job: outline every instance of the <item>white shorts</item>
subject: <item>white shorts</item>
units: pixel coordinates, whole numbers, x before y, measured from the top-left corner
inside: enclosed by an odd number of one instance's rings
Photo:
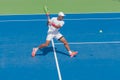
[[[51,41],[54,37],[55,38],[58,40],[62,38],[64,36],[62,34],[58,32],[56,33],[52,33],[48,32],[46,40],[47,40]]]

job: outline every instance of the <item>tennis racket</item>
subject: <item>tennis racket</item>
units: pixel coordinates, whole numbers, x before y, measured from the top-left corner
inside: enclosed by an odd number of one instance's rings
[[[44,7],[44,11],[47,17],[47,25],[48,25],[50,21],[50,17],[48,9],[46,5]]]
[[[47,6],[45,4],[44,9],[44,11],[47,17],[48,15],[49,17],[49,12]]]

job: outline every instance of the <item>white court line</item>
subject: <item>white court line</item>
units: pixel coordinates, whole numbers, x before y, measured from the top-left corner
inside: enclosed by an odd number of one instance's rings
[[[54,43],[53,38],[51,42],[52,42],[52,45],[54,53],[55,60],[58,73],[59,80],[62,80],[62,78],[60,70],[58,61],[56,52]]]
[[[74,13],[70,12],[72,13],[68,12],[70,13],[66,13],[66,15],[73,14],[71,15],[75,15],[78,14],[76,15],[87,14],[117,14],[115,13],[120,14],[120,12],[84,12],[78,13]],[[46,15],[43,13],[34,13],[32,14],[0,14],[0,16],[16,16],[16,15],[18,16],[21,15],[19,16],[24,15]],[[52,13],[52,15],[57,15],[59,13]]]
[[[69,21],[73,21],[86,20],[120,20],[120,17],[117,17],[113,18],[84,18],[72,19],[63,19]],[[23,22],[36,21],[46,21],[46,19],[30,19],[28,20],[0,20],[0,22]]]
[[[87,14],[117,14],[115,13],[120,14],[120,12],[86,12],[76,13],[68,12],[70,13],[66,13],[66,15],[73,14],[71,15],[75,15],[78,14],[76,15]],[[16,15],[18,16],[21,15],[19,16],[24,15],[46,15],[43,13],[34,13],[32,14],[0,14],[0,16],[16,16]],[[59,13],[52,13],[52,15],[57,15]]]
[[[72,21],[79,20],[120,20],[120,17],[117,17],[113,18],[84,18],[72,19],[63,19],[66,20],[74,20]]]
[[[109,41],[107,42],[70,42],[68,43],[74,45],[77,44],[120,44],[120,41]],[[55,45],[60,45],[64,43],[62,43],[55,43]]]
[[[32,19],[30,20],[0,20],[0,22],[23,22],[36,21],[46,21],[46,19]]]

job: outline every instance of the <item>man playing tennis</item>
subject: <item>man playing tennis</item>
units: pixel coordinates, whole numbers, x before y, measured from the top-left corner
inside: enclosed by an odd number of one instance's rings
[[[63,12],[59,12],[58,15],[58,17],[54,17],[50,19],[49,14],[47,14],[48,20],[48,27],[49,27],[47,36],[46,41],[45,43],[40,45],[39,47],[35,48],[33,48],[32,55],[33,58],[36,54],[37,50],[48,46],[50,42],[53,38],[55,38],[63,43],[65,47],[69,53],[70,57],[74,57],[77,53],[78,52],[72,52],[68,44],[68,43],[61,33],[60,34],[59,29],[64,25],[64,21],[63,20],[64,16],[65,16]]]

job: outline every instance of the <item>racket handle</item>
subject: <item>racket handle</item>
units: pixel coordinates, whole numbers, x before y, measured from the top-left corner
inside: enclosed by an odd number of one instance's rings
[[[46,16],[49,16],[49,13],[46,13]]]

